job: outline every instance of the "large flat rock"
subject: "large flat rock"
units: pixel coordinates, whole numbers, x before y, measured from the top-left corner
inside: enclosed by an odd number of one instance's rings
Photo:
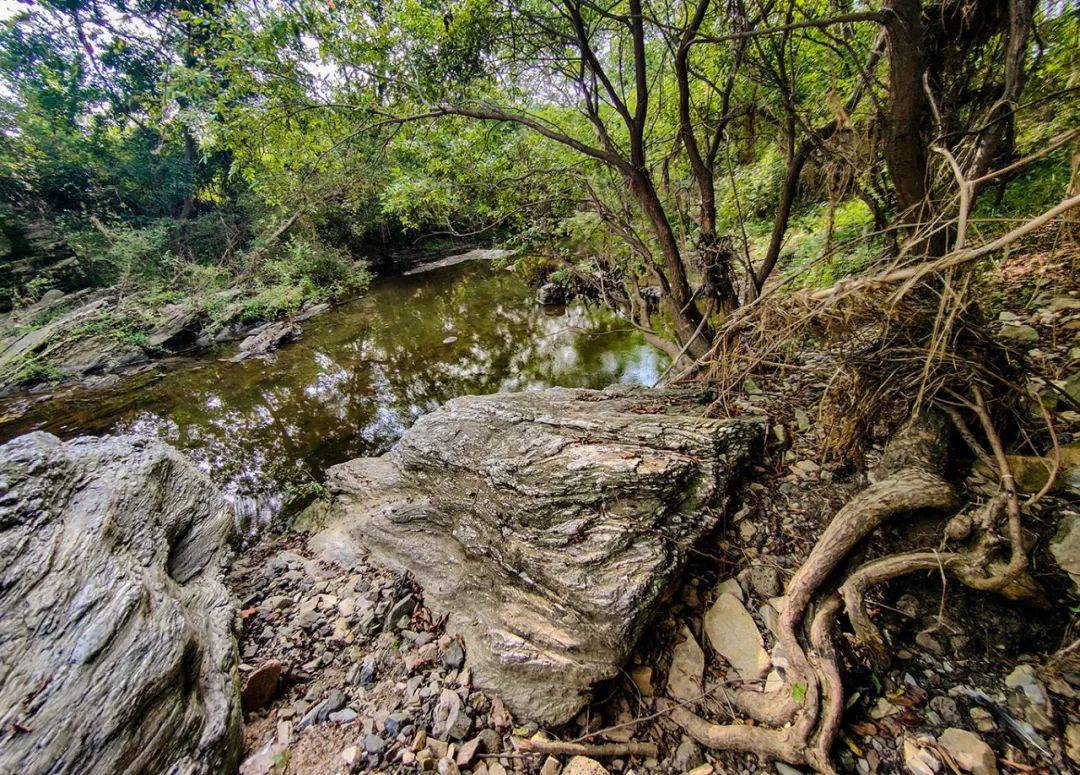
[[[84,438],[65,443],[45,433],[32,433],[0,446],[0,773],[212,773],[234,769],[242,743],[235,636],[236,609],[222,580],[232,515],[213,485],[179,454],[164,444],[131,438]]]
[[[312,543],[328,556],[348,555],[348,546],[363,546],[394,567],[411,572],[423,588],[429,608],[450,615],[450,628],[465,635],[469,663],[477,685],[496,691],[520,716],[552,723],[567,721],[582,707],[595,683],[615,676],[668,588],[678,579],[691,546],[715,527],[731,484],[765,430],[761,422],[705,419],[704,396],[695,391],[549,389],[544,391],[458,398],[419,420],[392,451],[383,457],[359,459],[329,469],[329,483],[339,516]]]

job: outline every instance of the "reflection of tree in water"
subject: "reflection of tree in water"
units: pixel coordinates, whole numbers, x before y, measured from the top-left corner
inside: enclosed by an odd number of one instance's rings
[[[215,361],[200,369],[172,372],[152,386],[141,385],[135,399],[121,387],[95,411],[53,406],[54,418],[64,417],[63,432],[70,436],[88,427],[157,435],[185,450],[254,518],[265,521],[282,507],[282,490],[320,480],[325,467],[352,457],[383,453],[416,418],[458,395],[541,388],[546,386],[601,387],[618,382],[652,383],[665,365],[661,356],[609,312],[577,303],[560,315],[549,315],[532,301],[531,292],[509,273],[475,263],[377,283],[368,296],[309,323],[301,340],[265,360],[226,364]]]

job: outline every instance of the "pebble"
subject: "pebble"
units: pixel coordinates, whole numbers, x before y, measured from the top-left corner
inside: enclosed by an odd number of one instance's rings
[[[996,729],[996,724],[988,711],[981,707],[976,706],[969,709],[969,714],[977,730],[981,732],[990,732]]]
[[[484,729],[479,732],[478,737],[480,740],[483,751],[490,754],[502,753],[502,738],[498,733],[491,729]]]
[[[745,596],[741,586],[736,578],[729,578],[717,585],[715,589],[715,595],[718,597],[724,594],[729,594],[735,597],[740,601],[745,602]]]
[[[751,520],[744,520],[738,524],[738,529],[740,538],[743,542],[748,544],[754,541],[757,531],[757,529]]]
[[[396,711],[387,716],[383,724],[383,729],[385,733],[392,737],[396,737],[398,734],[408,722],[410,717],[409,714],[400,711]]]
[[[435,715],[433,727],[433,734],[437,737],[447,736],[453,739],[461,739],[470,732],[471,722],[463,707],[460,696],[451,689],[442,689],[435,710]]]
[[[1037,342],[1039,339],[1038,331],[1030,325],[1014,323],[1004,323],[999,332],[1000,337],[1019,342]]]
[[[562,771],[562,775],[607,775],[608,771],[600,763],[593,759],[582,756],[575,756],[571,758]]]
[[[363,743],[365,751],[369,753],[378,754],[385,750],[386,746],[386,742],[380,736],[373,734],[369,734],[364,739]]]
[[[961,769],[974,775],[996,775],[997,771],[996,756],[990,747],[977,735],[971,732],[956,728],[947,728],[938,739],[938,743],[947,751]]]
[[[454,638],[443,652],[442,657],[442,662],[446,667],[457,670],[461,668],[464,661],[464,652],[459,642]]]
[[[962,723],[957,704],[952,698],[942,695],[932,698],[929,702],[929,707],[938,714],[944,723],[948,726],[956,726]]]
[[[762,620],[768,630],[772,632],[774,635],[778,635],[779,629],[779,615],[776,609],[771,604],[767,603],[760,606],[757,611],[759,616]]]
[[[359,748],[354,745],[353,746],[349,746],[341,751],[340,757],[345,764],[347,768],[352,769],[356,764],[359,759]]]
[[[344,708],[344,709],[330,713],[328,717],[329,721],[336,724],[346,724],[350,723],[356,719],[358,714],[352,708]]]
[[[455,761],[458,765],[463,767],[469,765],[477,753],[481,745],[481,741],[479,736],[462,744],[459,748],[455,757]]]
[[[241,705],[244,711],[256,710],[266,705],[272,699],[278,688],[283,670],[283,664],[277,660],[267,660],[247,676],[241,691]]]
[[[1014,712],[1023,717],[1036,729],[1043,732],[1050,732],[1055,729],[1051,716],[1052,711],[1046,689],[1036,675],[1034,668],[1030,665],[1024,664],[1016,667],[1005,679],[1005,686],[1011,690],[1009,694],[1009,706]]]
[[[793,465],[793,470],[803,478],[809,478],[814,474],[821,470],[820,466],[812,460],[800,460]]]
[[[942,763],[932,751],[923,747],[910,738],[905,738],[903,743],[902,750],[905,765],[911,775],[935,775],[942,767]]]
[[[680,772],[687,772],[704,763],[704,758],[699,747],[693,740],[684,735],[671,758],[671,765]]]
[[[1067,756],[1076,764],[1080,766],[1080,723],[1070,723],[1066,726],[1065,737],[1065,747]]]
[[[749,578],[750,586],[760,597],[769,598],[780,595],[783,590],[782,580],[779,570],[771,565],[757,564],[750,567]]]
[[[740,600],[729,594],[722,594],[705,615],[703,627],[714,650],[728,661],[743,680],[754,680],[763,677],[772,665],[769,656],[765,650],[763,640],[755,622]]]
[[[409,593],[391,607],[388,611],[384,621],[384,630],[389,630],[397,627],[399,620],[405,617],[410,617],[417,604],[417,599],[413,594]]]
[[[369,659],[364,659],[357,677],[357,682],[361,685],[369,685],[374,682],[375,674],[375,664],[373,660]]]
[[[269,596],[265,599],[260,607],[266,611],[271,611],[282,610],[291,606],[295,603],[290,597],[283,595]]]
[[[332,638],[336,640],[347,642],[352,642],[354,637],[349,626],[348,621],[344,618],[340,618],[335,621]]]
[[[675,646],[668,678],[668,695],[674,699],[693,704],[701,698],[703,691],[702,684],[704,669],[704,654],[690,630],[684,624],[679,636],[683,640]]]
[[[642,696],[647,697],[653,696],[653,688],[652,683],[653,669],[645,665],[636,665],[630,669],[629,674],[637,690]]]

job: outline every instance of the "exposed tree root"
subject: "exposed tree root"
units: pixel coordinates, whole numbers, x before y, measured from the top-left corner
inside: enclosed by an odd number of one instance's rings
[[[541,754],[562,755],[574,756],[578,755],[594,758],[608,758],[626,756],[657,757],[659,748],[653,743],[632,742],[619,743],[591,744],[557,741],[547,741],[523,738],[516,738],[514,744],[519,751]]]
[[[672,718],[699,742],[713,748],[749,752],[795,764],[809,764],[822,772],[833,772],[827,756],[837,731],[843,707],[843,689],[831,634],[842,601],[840,595],[831,595],[820,605],[811,627],[809,655],[798,634],[813,596],[857,544],[892,516],[918,510],[955,508],[957,501],[951,485],[942,478],[945,424],[933,413],[908,424],[889,444],[878,472],[880,480],[866,488],[839,511],[789,583],[780,613],[777,639],[788,664],[785,686],[769,694],[743,690],[734,696],[735,705],[756,720],[776,729],[738,724],[714,725],[682,708],[672,708]]]
[[[865,609],[864,598],[867,591],[872,587],[898,577],[920,571],[937,571],[954,567],[961,559],[959,555],[934,552],[914,552],[889,556],[862,566],[850,575],[841,586],[839,591],[843,598],[846,612],[856,638],[869,648],[880,665],[888,664],[887,645],[880,631],[870,618]]]
[[[773,730],[741,724],[720,725],[709,722],[683,707],[669,702],[671,718],[685,730],[696,741],[709,748],[757,754],[767,759],[776,759],[797,765],[806,763],[805,747],[792,727]]]
[[[905,426],[888,444],[875,476],[876,481],[856,495],[837,513],[787,587],[780,612],[777,641],[788,664],[783,688],[766,694],[743,689],[730,698],[738,710],[765,726],[714,724],[681,707],[670,706],[671,717],[692,737],[709,748],[747,752],[797,765],[809,765],[824,773],[834,772],[829,755],[839,729],[844,706],[844,691],[833,633],[840,610],[845,609],[856,639],[867,646],[879,662],[889,658],[885,639],[866,611],[865,596],[875,585],[915,572],[948,573],[972,588],[999,592],[1010,598],[1037,599],[1039,590],[1028,574],[1020,519],[1021,509],[1003,445],[995,432],[981,395],[975,390],[974,403],[966,405],[977,415],[993,453],[986,453],[955,410],[950,412],[962,436],[980,456],[995,461],[1003,492],[970,516],[963,514],[950,521],[945,535],[964,540],[976,532],[965,551],[944,552],[931,550],[892,555],[862,565],[841,582],[837,590],[820,599],[804,642],[805,621],[811,602],[853,549],[890,518],[917,511],[953,512],[961,505],[951,484],[942,477],[947,455],[947,424],[942,413],[926,413]],[[1006,563],[995,558],[1003,543],[1010,551]],[[1004,540],[996,530],[1004,516]]]

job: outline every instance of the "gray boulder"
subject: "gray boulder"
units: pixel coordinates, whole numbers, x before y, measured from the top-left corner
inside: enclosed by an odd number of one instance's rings
[[[393,566],[411,572],[423,588],[427,607],[450,616],[448,631],[463,634],[475,684],[497,692],[517,714],[555,724],[569,720],[586,702],[593,684],[615,676],[667,590],[679,577],[690,546],[715,527],[729,487],[765,430],[762,422],[706,419],[702,393],[695,391],[663,392],[632,389],[597,391],[558,388],[535,392],[461,397],[420,419],[391,452],[382,457],[358,459],[329,469],[329,483],[339,516],[311,541],[314,549],[339,560],[367,548]]]
[[[32,433],[0,446],[0,772],[39,773],[207,773],[235,768],[242,744],[235,636],[236,608],[221,579],[232,522],[229,510],[210,482],[174,450],[158,442],[123,437],[81,438],[64,444],[50,434]]]

